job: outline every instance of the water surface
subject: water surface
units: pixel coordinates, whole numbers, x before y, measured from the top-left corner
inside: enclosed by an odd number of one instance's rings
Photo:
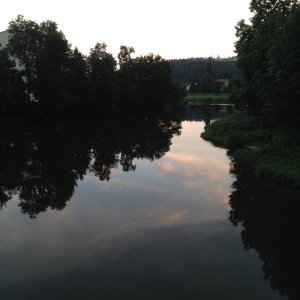
[[[217,148],[201,139],[200,134],[204,128],[203,118],[193,116],[182,122],[144,119],[117,124],[90,124],[84,129],[72,126],[18,130],[12,135],[2,133],[1,180],[0,245],[0,299],[232,299],[288,299],[287,294],[293,299],[298,296],[296,285],[291,285],[293,277],[287,277],[290,272],[289,261],[280,260],[287,252],[277,247],[282,241],[276,241],[276,234],[268,240],[278,217],[261,217],[267,212],[281,210],[282,204],[277,201],[274,209],[270,202],[260,203],[269,187],[261,187],[241,174],[232,175],[233,169],[225,150]],[[291,211],[287,205],[282,220],[286,227],[276,226],[279,240],[289,225]],[[298,238],[283,241],[292,249],[289,253],[297,260]],[[256,214],[255,209],[261,210],[261,214]]]

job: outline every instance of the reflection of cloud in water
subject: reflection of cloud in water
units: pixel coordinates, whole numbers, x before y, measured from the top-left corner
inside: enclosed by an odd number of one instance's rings
[[[22,264],[21,268],[27,272],[16,272],[14,268],[6,269],[6,274],[9,279],[2,289],[8,294],[13,285],[23,286],[22,292],[27,296],[32,286],[47,293],[47,299],[57,299],[58,294],[67,296],[71,289],[75,299],[83,299],[86,295],[88,286],[90,299],[102,298],[109,299],[157,299],[157,292],[169,299],[192,299],[204,297],[206,299],[223,299],[224,289],[229,300],[235,297],[242,299],[257,299],[250,293],[254,290],[265,299],[271,299],[264,295],[265,290],[260,284],[263,280],[258,272],[259,262],[256,256],[252,253],[240,251],[241,246],[239,236],[233,231],[228,222],[210,222],[199,224],[188,224],[134,231],[127,232],[120,236],[96,240],[87,239],[78,244],[77,225],[62,247],[57,248],[47,247],[47,244],[37,243],[35,249],[36,253],[34,261],[30,262],[26,259],[28,252],[22,253],[15,263]],[[240,282],[242,273],[243,287],[239,289],[239,284],[232,284]],[[179,219],[180,211],[177,216],[171,216],[171,221]],[[245,295],[245,290],[251,294],[250,298]],[[50,227],[45,233],[51,231]]]
[[[222,187],[225,183],[230,182],[228,173],[229,171],[229,167],[228,163],[216,159],[210,158],[198,157],[182,153],[167,153],[163,160],[154,162],[155,169],[160,173],[162,173],[170,180],[174,181],[178,184],[188,188],[203,186],[203,187],[208,184],[214,184],[217,188],[221,183]]]
[[[185,143],[181,143],[180,137],[173,142],[172,152],[168,152],[162,159],[151,163],[146,161],[136,160],[137,168],[135,172],[124,173],[121,168],[112,169],[111,180],[101,182],[93,175],[87,173],[83,181],[78,181],[78,186],[75,194],[66,208],[60,212],[48,210],[46,214],[40,214],[37,220],[39,226],[24,226],[24,222],[31,223],[25,215],[20,217],[20,222],[13,221],[9,218],[2,219],[2,232],[11,232],[9,236],[5,238],[5,246],[0,249],[1,254],[6,257],[16,249],[20,249],[16,255],[10,257],[12,266],[6,277],[14,281],[17,273],[19,278],[25,277],[30,273],[32,277],[41,273],[41,265],[47,263],[47,272],[51,273],[62,272],[72,267],[89,265],[95,258],[100,256],[104,258],[107,252],[114,251],[114,244],[126,252],[130,245],[126,245],[126,239],[131,239],[139,232],[146,232],[146,236],[140,236],[132,243],[139,243],[143,239],[148,243],[147,233],[155,229],[154,240],[164,228],[173,228],[190,224],[196,224],[200,227],[208,222],[215,222],[224,218],[224,206],[222,201],[228,197],[224,184],[228,178],[228,165],[217,158],[198,156],[198,144],[201,140],[198,135],[198,139],[191,138],[195,152],[185,153]],[[195,123],[186,123],[184,129],[191,133],[198,132],[199,124]],[[38,256],[32,262],[32,244]],[[9,216],[9,206],[5,216]],[[14,269],[19,264],[19,270]],[[178,146],[182,150],[178,152]]]
[[[88,293],[88,299],[201,299],[224,299],[224,290],[230,299],[276,299],[265,297],[262,275],[257,271],[260,267],[259,262],[253,251],[243,251],[238,228],[232,228],[228,220],[228,196],[232,179],[229,174],[225,151],[211,147],[198,136],[204,124],[184,122],[184,136],[174,138],[171,151],[158,161],[136,160],[137,168],[134,172],[123,173],[122,168],[113,169],[110,182],[100,181],[93,175],[87,174],[82,181],[78,181],[76,192],[66,208],[60,212],[48,209],[47,213],[40,213],[37,220],[31,220],[17,209],[17,195],[12,198],[0,220],[0,269],[2,270],[0,299],[17,299],[10,294],[19,292],[23,298],[29,299],[32,291],[44,293],[35,299],[61,299],[72,293],[72,299],[84,299]],[[10,297],[1,297],[4,289]],[[251,294],[256,288],[256,295]]]
[[[197,132],[202,132],[204,129],[205,123],[203,122],[196,122],[190,121],[186,121],[182,123],[183,128],[185,133],[190,132],[194,133]]]
[[[177,170],[176,169],[171,163],[167,162],[161,162],[159,165],[160,169],[164,172],[169,173],[173,173]]]
[[[172,153],[170,152],[165,155],[165,157],[177,162],[180,162],[188,164],[196,164],[202,166],[215,168],[219,170],[228,172],[229,168],[227,161],[222,160],[209,157],[204,157],[183,153]]]
[[[179,222],[182,222],[186,216],[189,212],[189,210],[183,210],[172,214],[168,216],[168,220],[170,224],[175,224]]]

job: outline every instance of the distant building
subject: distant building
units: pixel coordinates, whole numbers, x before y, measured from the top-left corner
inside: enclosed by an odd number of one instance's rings
[[[217,79],[216,81],[216,85],[219,85],[220,87],[220,92],[224,92],[227,87],[229,86],[229,82],[231,82],[227,79]]]
[[[9,38],[9,34],[8,31],[4,31],[0,32],[0,49],[4,48],[8,43]]]

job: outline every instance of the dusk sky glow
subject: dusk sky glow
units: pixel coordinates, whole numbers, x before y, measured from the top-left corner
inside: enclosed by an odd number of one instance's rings
[[[0,31],[6,30],[10,21],[20,13],[26,18],[39,22],[47,20],[55,21],[73,47],[77,46],[85,55],[98,42],[106,42],[109,51],[116,56],[121,45],[133,46],[137,55],[151,53],[159,54],[167,59],[176,58],[219,56],[224,57],[234,56],[235,26],[240,19],[246,19],[250,18],[249,6],[250,0],[211,0],[207,1],[197,0],[176,0],[172,1],[154,0],[150,1],[140,0],[131,0],[125,1],[115,0],[105,1],[88,0],[84,1],[46,0],[42,1],[34,0],[11,0],[6,2],[0,13]]]

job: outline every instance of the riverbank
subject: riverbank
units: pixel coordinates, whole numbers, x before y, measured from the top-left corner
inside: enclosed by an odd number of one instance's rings
[[[236,162],[246,165],[253,170],[256,176],[267,180],[291,185],[300,187],[300,142],[292,135],[281,128],[261,128],[260,122],[256,119],[241,113],[237,113],[227,118],[219,120],[207,126],[201,136],[206,140],[210,141],[216,146],[228,149],[230,154]]]
[[[229,94],[225,93],[213,93],[209,94],[199,93],[189,93],[184,99],[187,104],[230,104],[229,98]]]

